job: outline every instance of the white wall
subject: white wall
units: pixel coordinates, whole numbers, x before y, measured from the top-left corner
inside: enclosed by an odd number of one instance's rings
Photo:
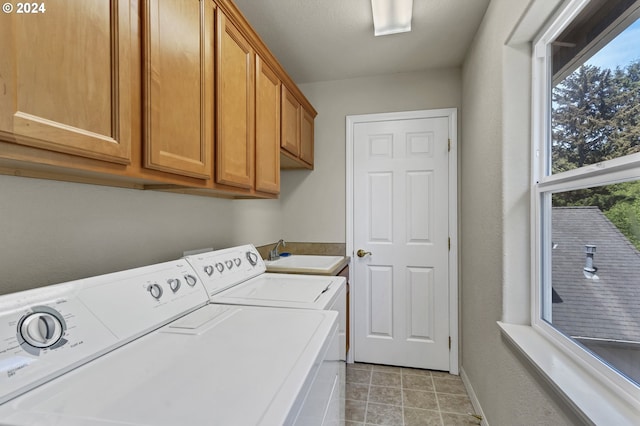
[[[571,410],[518,353],[501,336],[496,321],[508,318],[515,322],[527,322],[529,317],[529,225],[528,193],[530,161],[529,132],[526,115],[522,126],[513,126],[518,114],[528,114],[521,108],[528,105],[530,65],[526,47],[523,62],[520,51],[504,46],[509,35],[528,6],[529,0],[492,0],[463,65],[463,104],[461,164],[461,288],[462,368],[468,377],[490,425],[551,425],[580,424],[579,420]]]
[[[346,223],[345,216],[345,131],[347,115],[455,107],[461,108],[460,68],[422,72],[404,73],[346,80],[301,84],[301,88],[318,112],[315,123],[315,160],[316,166],[314,171],[287,171],[282,174],[282,199],[283,238],[293,241],[345,242]]]
[[[261,200],[250,206],[240,201],[157,192],[125,189],[0,175],[0,294],[46,285],[178,258],[184,250],[207,247],[219,248],[249,242],[259,245],[272,241],[280,232],[278,227],[279,200]]]
[[[235,200],[231,201],[233,209],[229,224],[229,231],[233,232],[231,240],[234,245],[251,243],[257,246],[261,246],[275,242],[282,238],[283,230],[286,226],[282,219],[282,204],[280,199],[263,200]]]

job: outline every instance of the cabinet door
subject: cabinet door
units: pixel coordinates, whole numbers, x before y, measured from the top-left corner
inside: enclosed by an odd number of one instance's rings
[[[280,186],[280,100],[281,82],[276,74],[260,57],[256,56],[256,161],[256,177],[255,190],[260,191],[279,194]]]
[[[216,74],[217,92],[216,182],[222,184],[243,188],[252,188],[254,179],[254,150],[255,146],[254,117],[254,52],[248,41],[226,17],[222,12],[218,11],[216,46],[217,69]]]
[[[306,109],[302,108],[301,113],[301,125],[300,148],[300,159],[309,164],[309,165],[313,165],[314,159],[314,118]]]
[[[16,13],[3,15],[0,33],[0,49],[4,58],[0,63],[0,82],[3,89],[0,95],[0,130],[4,139],[30,146],[123,164],[129,163],[131,156],[131,55],[130,40],[131,34],[129,0],[84,0],[77,1],[41,3],[47,8],[43,13],[33,14]]]
[[[146,0],[144,7],[144,39],[143,82],[144,92],[143,113],[144,117],[145,167],[181,175],[207,179],[212,177],[213,121],[213,84],[214,5],[212,0]]]
[[[297,100],[286,87],[287,86],[282,85],[282,132],[281,147],[291,154],[297,157],[299,156],[300,128],[300,104]]]

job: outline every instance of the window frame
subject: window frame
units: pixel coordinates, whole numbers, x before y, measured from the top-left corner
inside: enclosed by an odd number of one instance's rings
[[[608,388],[624,400],[632,404],[640,404],[640,387],[616,372],[587,350],[543,320],[543,316],[548,317],[551,304],[551,250],[543,248],[551,246],[551,197],[553,193],[617,183],[640,178],[640,154],[634,154],[555,174],[551,174],[551,83],[552,79],[550,63],[551,57],[551,44],[588,4],[590,0],[570,0],[533,42],[532,57],[532,148],[531,232],[532,250],[531,323],[532,328],[568,356],[588,374]],[[542,300],[544,296],[549,300]]]

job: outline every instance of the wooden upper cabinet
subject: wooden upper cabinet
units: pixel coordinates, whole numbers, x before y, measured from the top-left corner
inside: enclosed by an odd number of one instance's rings
[[[309,165],[313,165],[314,161],[314,117],[305,108],[301,108],[301,113],[300,159]]]
[[[315,111],[312,113],[305,108],[284,84],[282,86],[282,135],[281,146],[283,154],[281,161],[282,168],[290,169],[293,168],[303,168],[312,169],[314,161],[314,125]]]
[[[231,0],[75,0],[46,3],[46,12],[35,14],[11,13],[0,16],[0,172],[138,188],[172,190],[217,196],[273,198],[280,193],[280,168],[313,168],[313,126],[315,110]]]
[[[286,86],[282,85],[282,131],[281,148],[298,158],[300,151],[300,115],[301,105],[291,93]]]
[[[214,50],[215,6],[212,0],[146,0],[144,4],[143,63],[143,130],[145,167],[175,174],[205,179],[212,179],[214,107]]]
[[[0,94],[0,131],[2,139],[34,147],[127,165],[131,159],[132,120],[131,101],[131,71],[130,12],[128,0],[83,0],[70,2],[57,1],[46,5],[46,12],[37,14],[4,14],[0,31],[0,49],[4,58],[0,62],[0,86],[4,88]]]
[[[249,42],[236,27],[222,12],[218,10],[216,45],[216,90],[217,96],[216,109],[217,113],[216,134],[216,161],[215,165],[216,183],[242,188],[251,189],[254,185],[254,160],[255,150],[254,113],[254,51]]]
[[[255,106],[256,126],[256,156],[256,166],[255,189],[259,191],[277,194],[280,190],[280,141],[281,137],[280,128],[280,103],[281,82],[276,74],[260,57],[256,55],[256,102]]]

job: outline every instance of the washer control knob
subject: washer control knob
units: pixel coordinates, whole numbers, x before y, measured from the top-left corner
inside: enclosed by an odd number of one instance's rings
[[[213,266],[209,265],[208,265],[204,267],[204,271],[208,276],[212,276],[214,272],[214,270]]]
[[[247,251],[246,253],[246,257],[249,262],[252,266],[256,266],[256,265],[258,261],[258,256],[255,252],[251,251]]]
[[[197,280],[195,276],[188,274],[189,275],[185,275],[184,278],[187,284],[192,287],[197,283]]]
[[[173,278],[166,281],[168,282],[169,287],[173,293],[176,293],[179,289],[181,285],[181,283],[179,279]]]
[[[240,259],[239,257],[234,259],[234,262],[236,266],[240,266],[242,262],[241,257]]]
[[[216,266],[215,264],[217,270],[221,273],[223,272],[224,268],[224,266],[222,262],[218,262],[217,264],[216,262]]]
[[[47,348],[56,344],[62,337],[64,330],[63,324],[60,319],[51,313],[45,312],[36,312],[27,316],[20,324],[19,332],[26,343],[36,348]]]
[[[227,268],[227,269],[231,269],[234,265],[233,261],[231,260],[227,260],[226,262],[225,260],[225,264]]]
[[[161,286],[155,283],[150,285],[149,285],[147,289],[150,293],[152,297],[158,300],[162,297],[163,291]]]

